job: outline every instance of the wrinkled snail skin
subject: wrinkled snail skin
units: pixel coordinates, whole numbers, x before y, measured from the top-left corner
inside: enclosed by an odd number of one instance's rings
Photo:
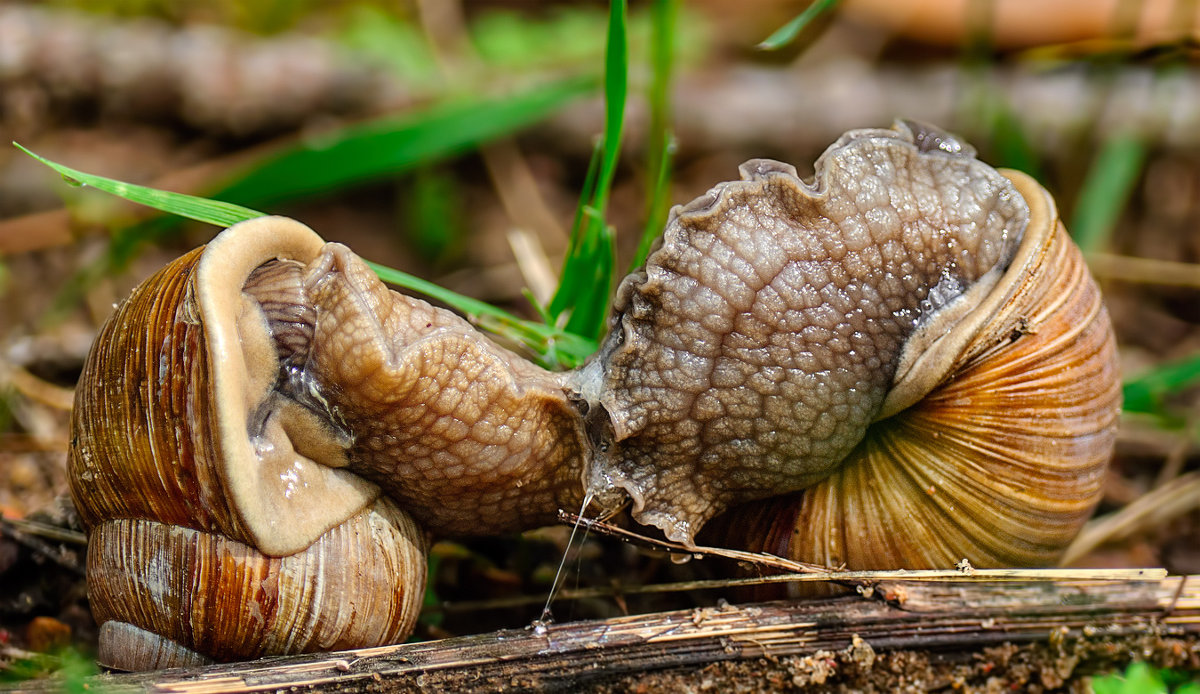
[[[738,507],[716,520],[704,533],[705,542],[736,542],[750,549],[825,565],[861,568],[935,568],[949,566],[966,557],[976,567],[1052,566],[1089,516],[1099,498],[1106,466],[1115,442],[1120,393],[1115,343],[1109,318],[1077,247],[1067,237],[1048,194],[1024,175],[1007,172],[1033,210],[1028,233],[1005,279],[1000,306],[953,361],[950,373],[915,405],[872,426],[866,437],[831,476],[804,491]]]
[[[901,122],[889,130],[851,130],[820,157],[811,184],[787,164],[757,159],[742,165],[742,180],[723,184],[674,213],[646,266],[620,283],[610,332],[596,355],[576,372],[550,373],[495,344],[457,315],[386,289],[358,256],[292,220],[266,217],[236,225],[145,281],[115,312],[93,346],[77,389],[70,460],[71,492],[89,534],[88,589],[101,629],[102,663],[135,669],[396,642],[412,629],[423,593],[427,536],[504,533],[551,523],[558,508],[578,508],[586,492],[605,510],[632,498],[635,519],[687,544],[716,515],[711,534],[726,543],[851,568],[946,567],[965,557],[978,567],[1052,564],[1094,506],[1114,439],[1120,397],[1112,329],[1097,290],[1045,191],[1028,177],[984,166],[956,137],[925,126]]]
[[[303,368],[304,377],[324,394],[330,408],[353,436],[349,469],[376,483],[433,534],[458,536],[510,532],[552,523],[558,508],[578,508],[580,502],[584,438],[577,409],[568,400],[560,375],[552,374],[490,341],[458,315],[386,289],[371,270],[346,247],[331,243],[307,271],[301,303],[316,307],[314,335]]]

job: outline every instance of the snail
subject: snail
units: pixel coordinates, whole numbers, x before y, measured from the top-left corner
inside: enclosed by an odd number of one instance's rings
[[[759,159],[742,165],[743,181],[724,183],[672,214],[659,249],[618,288],[613,326],[597,360],[583,368],[590,434],[600,442],[588,469],[592,489],[621,488],[634,500],[633,517],[686,544],[707,521],[733,505],[805,488],[801,498],[766,511],[756,503],[731,541],[814,563],[861,568],[936,568],[967,558],[977,566],[1045,565],[1054,562],[1095,506],[1115,438],[1120,392],[1112,325],[1077,247],[1067,237],[1049,193],[1019,171],[998,172],[975,159],[973,149],[953,136],[921,124],[901,122],[892,129],[848,131],[817,160],[814,183],[802,182],[792,166]]]
[[[100,662],[119,669],[148,669],[275,654],[393,643],[411,632],[424,594],[426,534],[502,532],[548,524],[559,506],[579,504],[584,439],[576,410],[557,377],[495,345],[453,313],[385,289],[363,262],[339,244],[325,244],[314,232],[294,220],[268,216],[233,226],[207,245],[168,265],[137,288],[101,329],[81,374],[72,418],[71,493],[89,532],[88,575],[90,601],[100,628]]]
[[[1020,173],[993,171],[957,138],[927,126],[900,122],[889,130],[852,130],[826,150],[808,184],[789,165],[757,159],[742,166],[743,181],[725,183],[673,213],[656,251],[619,286],[608,336],[588,364],[570,372],[548,372],[486,338],[456,314],[386,289],[358,257],[293,220],[269,216],[235,225],[139,285],[102,329],[81,374],[72,426],[70,489],[89,533],[88,590],[101,632],[101,663],[136,669],[396,642],[410,631],[423,593],[425,547],[430,536],[491,534],[535,527],[588,498],[605,510],[632,499],[632,517],[688,544],[713,517],[733,508],[759,536],[727,539],[813,561],[867,568],[942,566],[967,556],[977,566],[1051,563],[1093,507],[1112,444],[1119,399],[1112,331],[1097,290],[1042,188]],[[789,492],[800,494],[738,511],[735,506]]]

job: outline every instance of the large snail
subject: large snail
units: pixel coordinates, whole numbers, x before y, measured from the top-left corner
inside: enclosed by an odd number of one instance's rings
[[[490,341],[452,313],[385,289],[358,257],[290,219],[263,218],[237,225],[141,284],[102,329],[80,379],[71,458],[72,492],[90,535],[88,578],[105,664],[133,669],[394,642],[410,631],[422,593],[426,534],[479,534],[535,527],[591,493],[606,507],[632,497],[634,518],[688,544],[710,518],[738,503],[805,489],[797,498],[753,506],[755,536],[729,540],[813,561],[865,568],[946,566],[965,557],[978,566],[1051,563],[1092,509],[1113,443],[1119,396],[1111,325],[1078,251],[1063,232],[1048,194],[1021,173],[996,173],[951,135],[902,122],[890,130],[852,130],[821,156],[811,185],[782,163],[757,160],[742,166],[743,181],[723,184],[673,214],[659,247],[620,287],[610,334],[593,360],[575,372],[549,373]]]

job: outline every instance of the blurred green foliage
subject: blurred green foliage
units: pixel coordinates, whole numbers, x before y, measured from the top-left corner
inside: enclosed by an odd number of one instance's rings
[[[460,295],[428,281],[400,271],[367,262],[382,280],[423,294],[455,308],[483,327],[525,345],[548,366],[580,361],[595,349],[594,342],[541,323],[521,319],[503,310],[473,298]],[[153,189],[82,172],[46,159],[18,145],[27,154],[58,172],[73,185],[91,187],[155,209],[202,222],[224,227],[263,216],[262,212],[225,202]]]
[[[441,72],[429,41],[420,27],[410,19],[395,14],[379,6],[365,3],[357,3],[347,9],[341,26],[332,36],[344,47],[388,67],[392,72],[417,88],[433,89],[443,82]]]
[[[95,177],[88,184],[174,214],[227,226],[248,210],[267,209],[292,199],[334,194],[348,187],[409,172],[399,220],[415,250],[426,260],[446,259],[461,244],[465,228],[451,170],[435,166],[494,138],[520,131],[574,98],[594,90],[596,65],[604,64],[605,128],[597,146],[597,161],[582,191],[559,286],[548,306],[535,306],[545,322],[539,326],[442,291],[441,298],[484,325],[532,348],[548,366],[574,366],[590,353],[604,328],[615,273],[615,230],[606,220],[606,207],[621,156],[621,135],[630,82],[648,81],[652,121],[648,154],[646,224],[637,264],[666,219],[671,147],[669,94],[672,66],[704,52],[703,28],[673,0],[656,0],[645,10],[630,15],[624,1],[610,3],[607,15],[597,6],[558,6],[540,11],[489,10],[469,19],[465,55],[444,56],[406,6],[364,0],[328,8],[299,2],[291,10],[277,2],[218,2],[203,11],[154,0],[110,0],[89,5],[88,11],[159,16],[181,22],[211,16],[253,31],[267,32],[291,26],[309,13],[324,12],[327,36],[354,53],[385,65],[415,89],[431,95],[431,105],[418,111],[325,131],[262,157],[205,195],[240,209],[221,209],[219,202],[199,212],[193,207],[202,198],[177,196]],[[105,262],[75,279],[74,295],[95,278],[123,266],[143,244],[172,234],[172,218],[158,218],[116,231]],[[436,290],[392,270],[388,276],[408,288],[430,294]],[[650,69],[630,70],[633,54]],[[442,59],[449,57],[456,67],[447,75]],[[524,89],[511,87],[532,80],[540,85]],[[575,75],[547,82],[547,75]]]
[[[1112,234],[1139,180],[1147,154],[1146,147],[1141,137],[1130,133],[1122,133],[1108,138],[1102,143],[1091,164],[1076,202],[1069,227],[1073,238],[1084,252],[1099,251],[1107,248]]]
[[[642,266],[655,240],[662,234],[670,207],[669,186],[675,148],[675,141],[671,123],[671,88],[675,59],[676,26],[679,14],[679,0],[655,0],[652,5],[652,42],[650,63],[652,76],[648,91],[650,118],[646,159],[647,203],[642,237],[630,265],[631,270]]]
[[[100,672],[93,658],[80,652],[74,648],[69,647],[49,655],[37,654],[29,654],[30,657],[6,662],[0,670],[0,687],[5,688],[5,683],[20,682],[52,676],[54,684],[59,690],[71,694],[82,694],[97,691],[88,679]]]
[[[1097,694],[1200,694],[1200,677],[1163,669],[1156,669],[1142,661],[1130,664],[1123,675],[1110,675],[1093,678],[1093,691]]]
[[[406,234],[420,258],[437,266],[443,264],[461,251],[461,241],[465,236],[466,226],[464,202],[460,186],[454,175],[443,166],[426,166],[418,169],[410,176],[400,180],[401,217]]]
[[[835,9],[840,0],[816,0],[808,5],[803,12],[773,33],[759,44],[759,48],[763,50],[778,50],[790,44],[813,22],[827,13]]]
[[[1200,355],[1173,362],[1158,365],[1138,375],[1127,377],[1124,382],[1123,393],[1123,408],[1125,412],[1150,414],[1159,416],[1165,420],[1170,420],[1172,411],[1170,397],[1200,382]]]
[[[226,185],[211,192],[212,197],[243,205],[269,206],[297,198],[331,194],[368,181],[383,179],[467,152],[486,141],[521,130],[545,118],[575,98],[594,92],[595,79],[585,74],[499,95],[479,95],[454,98],[424,109],[339,128],[309,138],[255,162]]]

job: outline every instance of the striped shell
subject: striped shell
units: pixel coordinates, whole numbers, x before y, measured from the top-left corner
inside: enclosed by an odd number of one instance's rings
[[[253,223],[259,234],[228,233],[168,265],[137,288],[104,326],[83,369],[73,414],[70,465],[71,493],[90,536],[87,575],[92,605],[101,628],[101,657],[104,664],[125,669],[145,669],[199,661],[395,642],[410,633],[423,598],[425,537],[406,514],[379,496],[378,487],[337,467],[339,451],[318,440],[323,423],[308,410],[295,411],[273,393],[279,362],[257,303],[243,294],[242,287],[255,267],[279,257],[312,260],[325,243],[296,222],[266,217]]]
[[[89,541],[88,564],[89,600],[97,622],[101,624],[99,662],[109,667],[132,670],[187,666],[281,654],[337,650],[401,642],[411,633],[423,596],[424,543],[415,524],[391,502],[382,499],[323,534],[302,552],[276,558],[224,536],[151,520],[125,519],[107,521],[92,529]]]

